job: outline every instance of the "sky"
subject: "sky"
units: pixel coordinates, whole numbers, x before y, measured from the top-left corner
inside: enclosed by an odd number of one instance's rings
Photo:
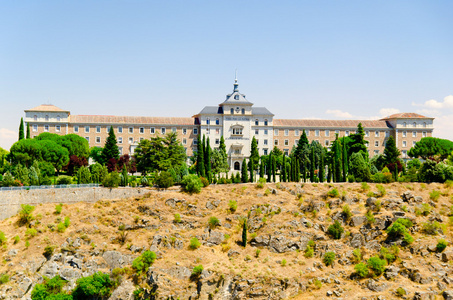
[[[42,104],[53,104],[74,114],[190,117],[206,106],[216,105],[224,101],[226,94],[232,92],[236,68],[240,91],[257,106],[267,107],[277,118],[360,119],[381,118],[396,112],[416,112],[434,118],[434,136],[453,140],[453,75],[453,1],[323,1],[272,1],[260,0],[238,1],[189,1],[185,0],[151,1],[6,1],[0,0],[0,147],[8,150],[17,139],[20,120],[26,110]]]

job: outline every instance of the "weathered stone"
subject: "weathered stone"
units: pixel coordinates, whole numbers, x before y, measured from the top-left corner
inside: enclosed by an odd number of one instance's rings
[[[271,237],[269,244],[269,250],[273,252],[282,253],[288,251],[288,247],[289,240],[285,238],[287,237],[281,236],[274,236],[276,237]]]
[[[123,254],[117,251],[106,251],[102,256],[107,263],[111,269],[117,268],[121,268],[126,265],[130,264],[132,262],[132,258],[131,257],[127,255],[123,255]]]
[[[435,296],[433,294],[426,292],[416,291],[413,298],[415,300],[428,300],[435,299]]]
[[[133,294],[135,288],[134,284],[130,281],[129,280],[125,280],[121,282],[121,283],[113,292],[111,296],[107,299],[110,300],[130,300],[134,299]]]
[[[240,253],[237,251],[230,249],[228,252],[228,257],[238,256]]]
[[[366,284],[369,290],[376,292],[381,292],[387,289],[387,284],[385,282],[380,284],[374,280],[373,279],[369,279]]]
[[[27,293],[31,286],[33,282],[30,278],[26,277],[20,281],[18,285],[19,291],[18,295],[20,298],[24,296]]]
[[[411,191],[405,191],[401,196],[402,200],[406,202],[412,202],[410,201],[414,200],[414,196]]]
[[[442,295],[445,300],[453,300],[453,290],[445,290],[447,291],[443,291]]]
[[[269,245],[270,239],[270,235],[261,235],[256,237],[249,243],[253,246],[258,247],[266,247]]]
[[[360,248],[365,245],[365,240],[362,234],[358,233],[352,233],[352,238],[350,243],[351,247],[356,248]]]
[[[68,281],[82,277],[81,273],[82,272],[77,269],[70,267],[64,267],[60,272],[60,277],[65,280]]]
[[[400,270],[401,269],[395,266],[390,266],[385,269],[384,275],[387,280],[393,279],[393,278],[397,277]]]
[[[442,254],[442,261],[445,262],[452,261],[453,259],[453,250],[447,250],[449,251],[444,251]]]
[[[212,246],[221,244],[224,239],[224,233],[216,231],[212,231],[212,229],[209,234],[209,236],[207,240],[207,244],[208,246]]]
[[[374,197],[369,197],[366,201],[366,206],[371,207],[375,206],[377,199]]]
[[[354,216],[352,217],[350,222],[351,226],[359,226],[363,224],[366,220],[366,217],[364,216]]]

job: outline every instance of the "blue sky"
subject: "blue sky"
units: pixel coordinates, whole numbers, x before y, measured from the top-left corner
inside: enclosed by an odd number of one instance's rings
[[[207,105],[218,105],[232,89],[234,70],[238,69],[239,88],[256,106],[265,106],[279,118],[352,118],[357,119],[378,118],[396,112],[416,112],[435,117],[435,136],[453,139],[453,83],[453,1],[185,1],[0,1],[0,147],[8,149],[17,138],[18,126],[24,110],[45,103],[51,103],[74,114],[92,114],[154,116],[191,116]]]

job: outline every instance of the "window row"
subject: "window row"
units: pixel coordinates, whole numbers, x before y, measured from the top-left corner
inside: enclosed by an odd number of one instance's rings
[[[45,121],[49,121],[50,120],[49,115],[45,115]],[[57,122],[61,121],[61,118],[58,114],[56,117],[56,121],[59,121]],[[38,121],[38,116],[36,115],[34,115],[33,118],[34,121]]]
[[[402,131],[402,137],[406,137],[408,136],[408,132],[406,131]],[[412,137],[417,137],[417,133],[416,131],[412,131]],[[427,137],[427,132],[425,131],[422,132],[422,137]]]
[[[426,128],[427,127],[427,123],[425,122],[421,123],[423,124],[419,124],[422,125],[423,128]],[[417,122],[413,122],[412,125],[413,128],[417,128]],[[402,127],[408,127],[408,124],[405,122],[403,122],[402,125]]]
[[[90,133],[91,127],[89,126],[84,126],[74,125],[73,128],[73,132],[77,133],[81,130],[82,130],[86,133]],[[162,134],[166,134],[168,128],[164,127],[160,127],[160,133]],[[132,127],[128,127],[127,130],[128,133],[133,134],[136,128]],[[138,131],[141,135],[145,133],[145,127],[140,127],[139,126]],[[101,133],[101,126],[95,126],[95,128],[94,129],[96,133]],[[150,128],[149,129],[151,134],[155,134],[156,132],[156,128],[152,127]],[[117,128],[117,133],[123,133],[123,127],[119,126]],[[188,131],[187,128],[182,128],[182,135],[186,135]],[[175,133],[177,132],[177,128],[172,126],[171,130],[174,134]],[[197,128],[193,128],[193,134],[198,134],[198,130]],[[108,126],[106,128],[106,132],[109,133],[111,128],[112,127]],[[60,125],[56,125],[57,128]],[[47,126],[49,125],[44,125]]]

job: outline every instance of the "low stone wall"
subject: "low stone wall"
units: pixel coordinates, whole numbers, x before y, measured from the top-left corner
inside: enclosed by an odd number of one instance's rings
[[[43,203],[66,203],[89,202],[95,202],[104,199],[125,199],[127,198],[141,196],[151,191],[146,188],[114,188],[92,187],[90,188],[71,188],[53,189],[31,190],[5,191],[0,191],[0,220],[8,218],[18,213],[21,207],[21,204],[26,204],[35,205]]]

